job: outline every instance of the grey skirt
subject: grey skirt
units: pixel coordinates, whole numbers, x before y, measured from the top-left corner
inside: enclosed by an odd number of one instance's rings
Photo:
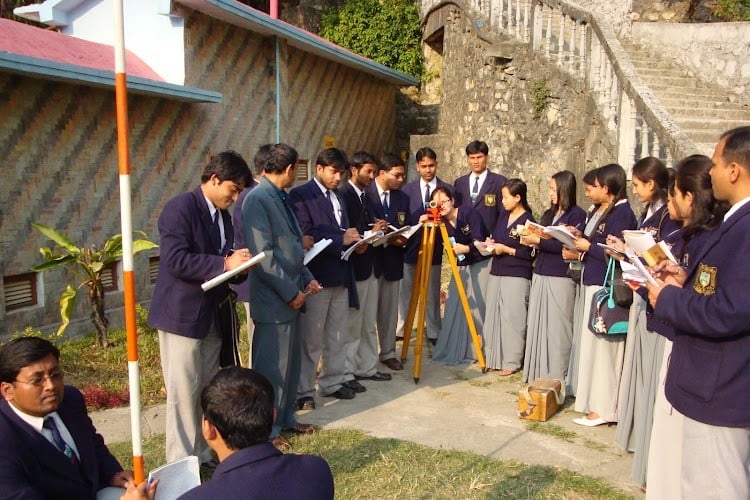
[[[485,340],[486,367],[490,369],[512,370],[516,371],[521,369],[523,361],[526,330],[527,308],[530,285],[530,280],[518,277],[498,276],[490,275],[487,287],[487,296],[486,311],[483,331]]]
[[[473,363],[477,358],[463,307],[461,303],[455,279],[452,279],[449,286],[441,329],[433,355],[432,361],[448,365],[464,365]],[[459,275],[464,286],[471,315],[481,341],[485,311],[484,297],[480,284],[480,273],[487,268],[479,263],[471,265],[458,267]]]
[[[528,382],[540,378],[552,378],[564,381],[568,371],[573,334],[573,322],[576,293],[576,284],[569,278],[533,274],[529,299],[527,336],[524,360],[524,370],[523,381]]]

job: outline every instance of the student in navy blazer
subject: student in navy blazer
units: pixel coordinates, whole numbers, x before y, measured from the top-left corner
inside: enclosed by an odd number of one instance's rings
[[[257,371],[239,367],[230,367],[221,370],[201,393],[201,402],[204,418],[202,428],[203,435],[217,455],[220,462],[213,475],[212,479],[182,495],[179,500],[207,500],[226,499],[263,500],[271,498],[281,500],[331,500],[334,496],[334,485],[331,469],[322,457],[310,455],[283,454],[268,441],[274,417],[274,399],[273,388],[267,379]]]
[[[487,144],[482,141],[473,141],[466,146],[467,161],[472,172],[455,180],[455,197],[457,206],[468,206],[479,212],[487,229],[491,230],[495,227],[498,216],[503,212],[501,201],[501,189],[506,180],[505,176],[491,172],[487,168],[489,150]]]
[[[228,285],[222,284],[206,292],[201,289],[201,283],[224,272],[235,268],[250,258],[250,252],[246,248],[233,252],[234,233],[228,209],[251,179],[251,174],[245,160],[234,151],[226,151],[210,157],[201,177],[201,185],[193,191],[181,194],[167,202],[158,220],[160,239],[160,261],[147,324],[158,329],[161,361],[167,394],[167,462],[196,454],[204,463],[212,460],[209,450],[199,435],[200,417],[197,394],[219,367],[219,356],[222,340],[216,328],[216,314],[220,303],[228,297]]]
[[[403,367],[396,354],[395,348],[398,311],[399,285],[403,275],[404,246],[406,242],[403,238],[396,238],[389,245],[376,248],[374,267],[375,275],[378,279],[378,334],[380,345],[379,360],[392,370],[401,370]],[[388,153],[382,156],[375,182],[371,183],[366,190],[372,214],[377,219],[384,219],[389,225],[399,228],[408,224],[409,198],[401,189],[405,175],[405,163],[398,155]]]
[[[428,147],[424,147],[415,152],[416,168],[420,178],[405,185],[402,190],[409,198],[409,213],[407,219],[410,226],[418,223],[420,218],[425,213],[425,203],[429,202],[432,192],[438,187],[444,187],[452,191],[452,186],[439,179],[436,175],[438,165],[435,151]],[[442,261],[443,247],[442,240],[438,234],[435,240],[431,269],[429,287],[427,294],[427,336],[434,345],[441,329],[440,306],[440,266]],[[396,337],[402,337],[404,325],[410,301],[419,250],[423,236],[423,230],[421,229],[411,236],[407,244],[404,259],[404,277],[400,286],[399,315]]]
[[[656,319],[670,323],[676,328],[665,390],[667,399],[683,415],[682,498],[748,498],[750,494],[750,354],[750,267],[747,262],[750,246],[750,127],[740,127],[724,133],[714,152],[710,174],[715,197],[732,205],[720,227],[709,236],[701,249],[691,256],[686,272],[675,266],[668,267],[663,277],[668,280],[659,287],[649,285],[649,300],[654,307]]]
[[[348,310],[350,303],[356,304],[356,291],[350,262],[341,259],[342,250],[361,239],[357,228],[350,228],[345,206],[336,190],[348,165],[348,160],[343,152],[335,148],[328,148],[321,151],[316,159],[315,177],[307,183],[292,190],[289,195],[290,202],[303,234],[312,236],[316,243],[327,238],[333,242],[308,264],[308,268],[323,288],[321,292],[308,299],[306,309],[301,316],[303,339],[302,361],[298,391],[298,406],[309,404],[315,393],[316,372],[322,355],[323,363],[317,379],[320,395],[352,400],[356,392],[362,392],[362,385],[355,381],[346,382],[346,352],[351,342],[347,329]]]
[[[378,294],[378,281],[374,274],[375,247],[368,245],[356,249],[349,259],[353,268],[357,291],[358,307],[350,307],[348,311],[349,330],[352,341],[347,356],[345,380],[367,379],[377,381],[391,380],[391,374],[380,373],[377,369],[378,355],[377,320]],[[350,156],[350,179],[338,189],[349,216],[349,225],[363,235],[369,230],[376,232],[385,229],[386,223],[383,219],[376,220],[371,213],[370,205],[365,189],[373,183],[377,167],[377,160],[372,154],[359,150]]]
[[[63,377],[59,364],[59,350],[47,340],[36,337],[26,337],[10,341],[0,349],[0,448],[0,498],[29,499],[94,499],[98,491],[109,486],[125,487],[133,478],[132,471],[124,471],[109,451],[90,420],[82,394],[73,387],[64,385]],[[46,419],[56,419],[56,430],[72,451],[70,459],[54,443],[54,439],[43,423]],[[124,494],[126,490],[120,489],[118,494]]]

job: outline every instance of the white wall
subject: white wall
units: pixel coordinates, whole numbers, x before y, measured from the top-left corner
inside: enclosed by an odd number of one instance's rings
[[[155,0],[126,0],[124,5],[125,41],[127,49],[137,55],[167,82],[183,85],[185,77],[184,32],[184,22],[182,17],[158,14]],[[83,39],[110,45],[114,44],[113,11],[113,0],[90,0],[84,2],[69,14],[70,24],[63,29],[63,33]]]

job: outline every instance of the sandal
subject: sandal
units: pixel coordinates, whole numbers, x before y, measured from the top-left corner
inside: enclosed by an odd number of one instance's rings
[[[503,377],[513,375],[511,374],[517,373],[518,370],[503,369],[498,371],[498,375]]]
[[[272,443],[279,451],[284,452],[291,450],[292,446],[288,440],[282,436],[277,436],[271,440]]]

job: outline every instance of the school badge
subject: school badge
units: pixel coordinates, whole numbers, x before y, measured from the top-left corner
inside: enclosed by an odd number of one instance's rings
[[[518,229],[514,227],[514,228],[511,229],[509,233],[509,236],[514,239],[519,239],[519,236]]]
[[[406,223],[406,212],[397,212],[397,220],[399,225],[402,226]]]
[[[713,267],[703,264],[699,264],[696,274],[693,287],[695,291],[703,295],[713,295],[716,290],[716,283],[717,267]]]
[[[496,195],[494,194],[485,194],[484,197],[484,206],[489,207],[495,207],[496,205]]]
[[[460,229],[463,234],[466,235],[470,234],[471,229],[469,225],[467,224]]]
[[[597,234],[604,234],[604,233],[606,229],[606,222],[603,222],[599,224],[596,231]]]

